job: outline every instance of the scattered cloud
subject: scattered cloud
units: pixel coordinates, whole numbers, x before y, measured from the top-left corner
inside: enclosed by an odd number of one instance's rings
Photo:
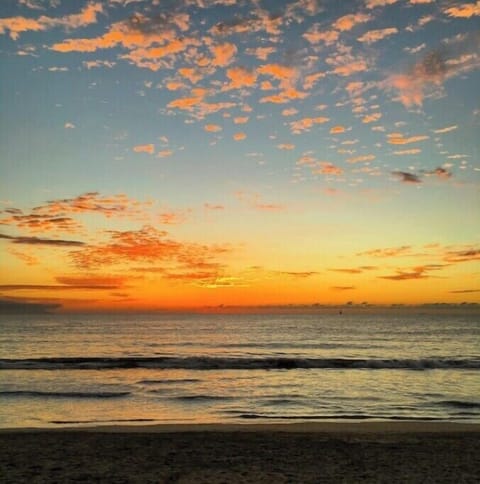
[[[81,249],[70,253],[71,260],[77,267],[86,270],[96,269],[108,266],[117,266],[124,267],[132,264],[145,263],[156,264],[161,263],[167,271],[189,272],[206,267],[215,268],[219,266],[217,258],[232,250],[228,245],[210,245],[176,241],[168,236],[168,232],[158,230],[148,225],[139,230],[125,231],[109,231],[110,240],[104,243],[86,246]]]
[[[395,275],[379,276],[379,278],[384,279],[396,281],[412,280],[427,279],[432,277],[429,273],[430,271],[434,271],[442,269],[445,266],[443,265],[430,264],[432,265],[419,266],[406,270],[397,270]]]
[[[425,135],[421,135],[413,136],[405,138],[402,134],[394,133],[396,134],[392,134],[388,135],[388,144],[401,145],[415,143],[429,139],[429,136]]]
[[[293,150],[295,147],[295,145],[290,143],[282,143],[277,145],[277,148],[281,150]]]
[[[458,127],[457,125],[454,125],[450,126],[433,130],[434,133],[439,134],[447,133],[453,131],[457,129]]]
[[[213,133],[222,131],[223,128],[221,126],[213,124],[208,124],[204,126],[204,130],[208,132],[212,132]]]
[[[204,208],[207,210],[216,211],[225,209],[225,206],[221,204],[218,204],[204,203]]]
[[[422,182],[419,176],[413,173],[401,171],[393,171],[392,174],[393,175],[399,178],[399,180],[403,183],[413,184],[417,184],[422,183]]]
[[[383,258],[392,257],[404,256],[411,255],[411,251],[412,247],[404,245],[404,246],[395,247],[389,248],[384,248],[374,249],[358,253],[357,252],[357,256],[366,256]]]
[[[25,229],[31,232],[49,232],[53,231],[74,233],[79,231],[83,226],[70,217],[64,215],[35,213],[25,214],[20,211],[6,217],[0,220],[0,225],[13,225],[20,229]]]
[[[3,234],[0,234],[0,239],[7,240],[15,244],[40,246],[43,245],[47,246],[66,247],[78,247],[86,245],[84,242],[71,240],[57,239],[51,239],[43,238],[32,236],[11,236]]]
[[[365,33],[357,39],[360,42],[364,42],[368,44],[371,44],[383,39],[384,38],[392,35],[398,33],[398,29],[394,27],[390,27],[392,28],[388,28],[376,30],[372,30]]]
[[[345,127],[340,125],[334,125],[330,130],[330,134],[340,134],[346,131]]]
[[[373,9],[379,7],[384,7],[395,3],[399,0],[365,0],[365,4],[368,9]]]
[[[348,14],[343,16],[339,18],[333,23],[333,27],[338,30],[343,31],[349,31],[357,25],[363,23],[370,21],[372,17],[368,14],[357,12],[359,13]]]
[[[444,9],[444,13],[450,17],[459,18],[470,18],[473,16],[480,16],[480,1],[477,1],[473,3],[464,3],[457,6],[449,7]]]
[[[107,217],[124,217],[136,219],[142,219],[145,215],[146,210],[153,206],[151,201],[142,202],[129,197],[125,194],[103,195],[97,192],[88,192],[72,198],[51,200],[44,204],[36,207],[32,210],[32,214],[48,215],[53,217],[62,216],[69,214],[96,213],[101,214]]]
[[[373,161],[376,157],[376,156],[372,154],[367,154],[369,155],[362,155],[354,157],[352,157],[347,159],[348,163],[352,163],[367,162]]]
[[[309,131],[314,125],[327,123],[331,118],[321,116],[313,118],[308,117],[296,120],[289,123],[291,130],[293,134],[300,134],[305,131]]]
[[[247,135],[245,133],[241,132],[236,132],[238,133],[234,133],[233,138],[236,141],[241,141],[246,139],[247,137]]]
[[[155,152],[155,148],[154,144],[146,144],[142,145],[137,145],[133,147],[133,151],[137,153],[141,153],[154,154]]]
[[[480,260],[480,249],[476,247],[472,246],[464,249],[459,249],[453,250],[451,249],[446,251],[444,255],[444,260],[451,263],[466,262]]]
[[[316,168],[312,170],[312,174],[317,174],[334,175],[338,176],[343,174],[344,170],[340,167],[336,166],[333,164],[329,162],[317,162],[316,167]]]
[[[380,113],[374,113],[367,115],[362,118],[362,123],[366,124],[374,122],[378,120],[382,117],[382,114]]]
[[[396,155],[413,155],[421,153],[422,150],[418,148],[412,148],[414,149],[399,150],[393,151],[393,154]]]
[[[90,2],[78,13],[56,18],[43,15],[36,19],[19,16],[2,18],[0,20],[0,34],[4,34],[8,31],[10,36],[13,40],[17,40],[22,33],[30,31],[44,31],[58,27],[62,27],[70,30],[89,25],[97,22],[97,15],[103,12],[103,5],[99,2]]]

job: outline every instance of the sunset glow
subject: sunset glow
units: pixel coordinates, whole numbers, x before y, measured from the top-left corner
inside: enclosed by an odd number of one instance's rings
[[[1,95],[0,164],[0,298],[3,303],[58,305],[59,310],[127,310],[244,308],[294,305],[480,303],[479,46],[480,3],[476,1],[394,0],[325,1],[307,0],[155,0],[64,1],[60,0],[2,0],[0,8]]]

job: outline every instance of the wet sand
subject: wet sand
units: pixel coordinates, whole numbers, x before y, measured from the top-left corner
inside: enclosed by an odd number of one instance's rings
[[[198,425],[118,426],[75,429],[28,429],[0,431],[0,466],[2,483],[40,482],[191,483],[315,483],[324,482],[339,483],[377,482],[392,483],[480,483],[480,425],[474,425],[404,422],[378,423],[322,423],[259,425]]]

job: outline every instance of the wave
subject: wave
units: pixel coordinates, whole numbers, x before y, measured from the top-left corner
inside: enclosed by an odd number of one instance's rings
[[[367,359],[345,358],[310,358],[282,357],[250,358],[193,356],[194,357],[55,357],[23,359],[0,359],[0,370],[89,370],[142,368],[147,369],[177,369],[200,370],[262,370],[323,369],[379,369],[418,370],[449,369],[480,369],[480,358],[465,358],[461,359],[445,358],[399,359]]]
[[[444,401],[440,401],[436,402],[436,404],[441,406],[445,406],[462,409],[480,409],[480,402],[476,402],[459,400],[442,400]]]
[[[236,418],[253,420],[257,419],[274,420],[316,420],[320,421],[329,420],[390,420],[413,421],[439,421],[445,419],[427,416],[425,417],[400,416],[392,415],[376,415],[354,414],[326,415],[275,415],[252,413],[244,413],[236,416]]]
[[[62,425],[69,424],[89,424],[112,423],[134,423],[151,422],[155,422],[155,419],[147,418],[132,418],[130,419],[124,419],[102,420],[51,420],[47,423],[54,424]]]
[[[129,395],[131,392],[54,392],[42,391],[20,390],[13,391],[0,391],[0,397],[39,397],[62,398],[91,398],[95,399],[100,398],[120,398]]]
[[[142,385],[172,385],[185,384],[198,383],[202,381],[201,379],[164,379],[152,380],[146,379],[148,380],[141,380],[137,382],[137,384]]]

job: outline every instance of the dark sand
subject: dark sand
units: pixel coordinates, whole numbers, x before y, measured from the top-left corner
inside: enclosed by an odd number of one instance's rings
[[[297,425],[197,426],[110,427],[81,430],[70,429],[56,430],[4,430],[0,432],[0,483],[42,482],[187,483],[349,483],[370,482],[395,483],[480,483],[480,426],[468,426],[429,424],[301,424]]]

